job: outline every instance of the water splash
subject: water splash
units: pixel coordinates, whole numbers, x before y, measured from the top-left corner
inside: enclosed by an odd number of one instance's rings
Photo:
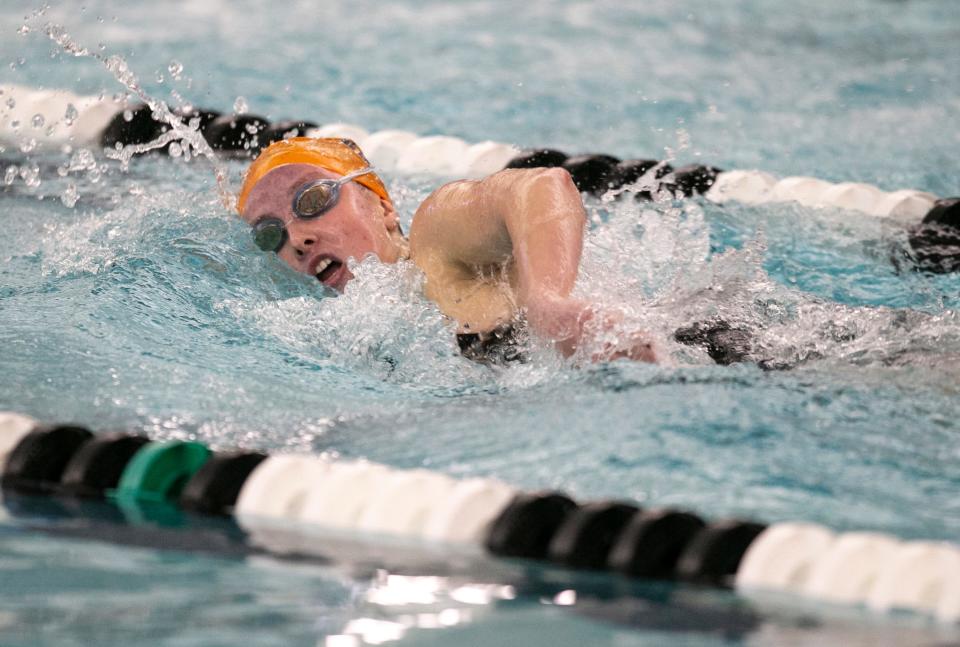
[[[144,144],[124,146],[115,151],[107,151],[107,156],[121,162],[125,168],[134,155],[165,147],[173,141],[179,141],[186,151],[192,149],[209,161],[213,167],[222,204],[232,212],[235,208],[236,195],[229,185],[228,172],[216,154],[203,137],[196,124],[186,124],[172,112],[164,101],[153,98],[144,91],[138,79],[124,58],[118,55],[106,55],[90,50],[73,40],[63,26],[52,22],[43,22],[40,26],[43,33],[60,47],[62,51],[75,57],[88,57],[98,61],[129,91],[150,108],[154,117],[168,123],[171,129],[159,136],[156,140]],[[171,75],[178,79],[183,67],[174,60],[169,67]],[[25,25],[40,21],[45,11],[41,10],[28,17]]]

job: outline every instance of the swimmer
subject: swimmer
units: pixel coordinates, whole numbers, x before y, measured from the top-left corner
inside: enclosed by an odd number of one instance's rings
[[[570,296],[579,270],[586,216],[581,197],[568,172],[562,168],[507,169],[476,181],[463,180],[448,183],[429,196],[415,212],[408,238],[402,233],[396,210],[385,186],[355,143],[347,139],[295,137],[271,144],[250,164],[236,205],[241,218],[251,226],[255,244],[264,251],[275,253],[294,270],[314,276],[324,285],[342,292],[353,277],[346,260],[362,259],[371,254],[387,264],[409,259],[425,274],[425,295],[457,324],[458,340],[465,355],[479,360],[501,342],[510,342],[518,325],[525,325],[531,333],[553,344],[567,358],[585,345],[593,362],[623,358],[655,363],[660,355],[647,335],[639,331],[617,342],[600,344],[598,337],[618,326],[619,314]]]

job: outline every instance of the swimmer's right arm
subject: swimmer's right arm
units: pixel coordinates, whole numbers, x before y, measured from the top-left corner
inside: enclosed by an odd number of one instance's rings
[[[411,246],[414,256],[440,267],[482,267],[513,262],[516,271],[515,300],[526,312],[528,324],[539,336],[552,340],[564,355],[572,355],[584,340],[588,326],[601,329],[614,325],[611,317],[589,303],[571,297],[581,258],[586,215],[579,192],[566,169],[514,169],[502,171],[479,181],[454,182],[439,189],[418,210],[411,233]],[[654,358],[649,344],[638,342],[604,355],[603,360],[622,356],[651,362]]]

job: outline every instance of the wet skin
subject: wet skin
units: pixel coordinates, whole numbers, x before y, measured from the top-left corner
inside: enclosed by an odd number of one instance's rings
[[[426,274],[425,292],[445,314],[458,322],[460,332],[485,333],[514,321],[520,314],[534,333],[552,342],[562,354],[570,355],[596,335],[617,325],[617,314],[570,297],[578,273],[586,216],[580,194],[564,169],[518,169],[501,171],[482,180],[452,182],[440,188],[425,200],[414,216],[408,243],[401,235],[394,206],[355,182],[344,184],[338,204],[319,218],[307,221],[294,217],[291,197],[302,184],[318,178],[336,179],[340,176],[310,164],[291,164],[274,168],[251,190],[241,218],[252,225],[267,215],[285,222],[290,237],[278,255],[295,270],[317,276],[325,284],[341,292],[352,277],[345,262],[372,254],[388,264],[407,256]],[[656,352],[644,333],[636,333],[616,344],[592,350],[591,360],[624,358],[656,362]]]

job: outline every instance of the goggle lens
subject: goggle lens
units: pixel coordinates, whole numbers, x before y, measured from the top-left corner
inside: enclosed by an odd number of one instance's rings
[[[312,184],[301,190],[296,194],[294,205],[294,213],[301,218],[308,219],[318,217],[331,208],[338,202],[340,185],[334,181],[322,181]]]
[[[269,218],[260,221],[254,227],[252,231],[255,244],[259,249],[269,252],[279,252],[282,248],[286,241],[287,233],[284,223],[278,219]]]

